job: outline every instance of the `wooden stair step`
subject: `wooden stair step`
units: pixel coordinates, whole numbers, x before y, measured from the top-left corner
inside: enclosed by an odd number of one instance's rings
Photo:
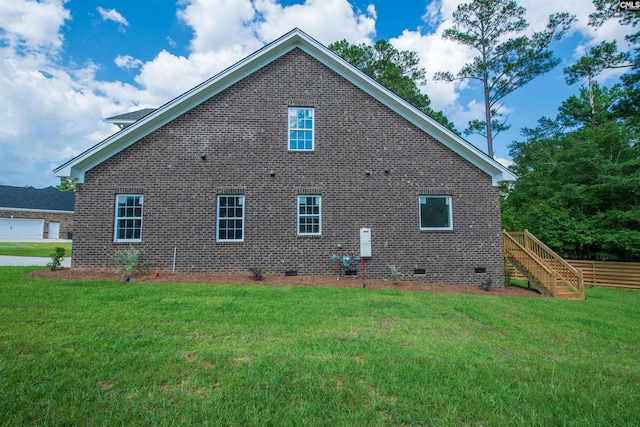
[[[561,284],[557,285],[556,286],[556,297],[559,298],[572,299],[579,298],[580,296],[569,288],[568,286]]]
[[[579,272],[561,258],[525,229],[524,232],[517,232],[509,233],[503,230],[503,254],[505,262],[509,262],[518,273],[523,276],[541,292],[547,294],[555,294],[556,298],[575,299],[584,299],[582,278]],[[550,269],[557,279],[555,283],[548,283]],[[573,280],[575,276],[577,291],[573,286],[567,284],[566,279]],[[542,271],[542,277],[538,277],[538,270]],[[534,267],[532,271],[528,271],[530,265]]]
[[[570,293],[558,293],[556,294],[556,298],[565,299],[581,299],[579,295],[573,292],[568,292]]]

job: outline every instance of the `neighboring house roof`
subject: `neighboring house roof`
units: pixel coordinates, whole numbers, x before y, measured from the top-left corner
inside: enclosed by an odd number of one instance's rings
[[[54,170],[55,176],[76,178],[78,183],[84,183],[84,173],[176,118],[294,49],[299,48],[427,133],[492,177],[493,186],[502,181],[512,181],[517,178],[511,171],[459,136],[438,122],[381,85],[299,29],[295,29],[199,85],[179,96],[115,134],[107,138]]]
[[[17,187],[0,185],[0,209],[7,210],[15,209],[20,210],[54,211],[69,212],[74,212],[75,193],[71,192],[63,192],[51,186],[40,190],[30,186],[24,187]]]
[[[147,108],[118,115],[104,119],[109,123],[115,124],[122,129],[132,124],[148,115],[157,110],[154,108]]]

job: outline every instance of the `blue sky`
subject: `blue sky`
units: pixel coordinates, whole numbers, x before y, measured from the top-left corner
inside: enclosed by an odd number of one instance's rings
[[[461,0],[369,0],[61,0],[0,0],[0,184],[41,187],[59,184],[53,169],[116,131],[116,127],[105,122],[106,117],[142,108],[159,106],[232,64],[295,27],[299,27],[325,45],[342,38],[354,43],[372,43],[379,39],[389,40],[399,49],[417,51],[429,78],[437,71],[456,71],[473,56],[471,52],[451,42],[444,42],[439,35],[451,24],[451,15]],[[579,85],[566,86],[561,70],[579,56],[585,47],[605,39],[622,40],[628,29],[612,21],[596,31],[586,25],[593,8],[591,1],[519,0],[526,9],[531,31],[541,31],[549,13],[566,11],[576,14],[578,21],[570,37],[553,46],[563,65],[504,99],[512,130],[498,136],[494,144],[497,159],[508,163],[508,144],[518,139],[521,127],[534,127],[541,116],[554,116],[561,101],[578,91]],[[481,90],[472,86],[429,81],[423,89],[430,97],[434,108],[443,111],[462,131],[470,118],[482,118]],[[603,76],[605,84],[616,82],[618,75]],[[484,149],[484,141],[470,136],[469,141]]]

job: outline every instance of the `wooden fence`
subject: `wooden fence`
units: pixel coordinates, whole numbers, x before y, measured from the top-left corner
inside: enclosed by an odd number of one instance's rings
[[[606,262],[598,261],[566,260],[574,267],[583,271],[584,286],[590,286],[605,287],[640,290],[640,263]],[[519,274],[517,270],[512,270],[512,278],[520,280],[527,280]]]
[[[572,260],[567,260],[572,266],[583,271],[583,277],[585,286],[590,286],[620,288],[640,290],[640,263],[610,262],[594,261]]]

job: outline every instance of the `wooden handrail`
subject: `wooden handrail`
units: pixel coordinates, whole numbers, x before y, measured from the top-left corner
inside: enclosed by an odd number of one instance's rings
[[[572,266],[527,230],[526,229],[522,232],[517,232],[505,233],[511,237],[530,253],[540,260],[550,268],[557,272],[557,278],[574,292],[580,296],[580,298],[584,298],[584,284],[582,272]]]
[[[524,268],[538,283],[555,297],[557,295],[556,282],[556,272],[552,269],[510,234],[503,230],[503,252],[513,260]]]
[[[524,232],[526,241],[532,251],[555,270],[559,272],[560,278],[565,284],[572,288],[573,292],[577,292],[582,298],[584,295],[584,287],[582,275],[582,272],[572,266],[527,230],[525,228]]]

